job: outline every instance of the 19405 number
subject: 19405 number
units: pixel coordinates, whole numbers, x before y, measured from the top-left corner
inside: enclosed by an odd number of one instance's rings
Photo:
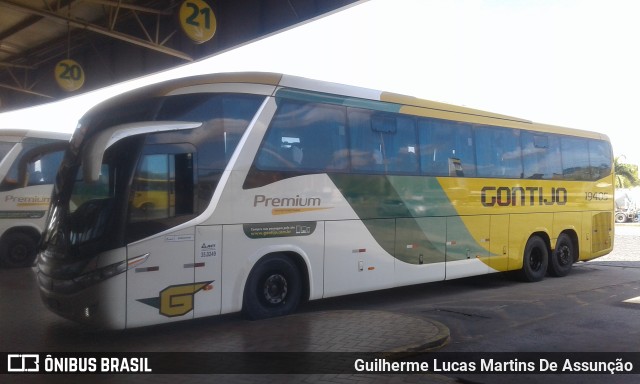
[[[610,199],[610,197],[608,193],[604,192],[585,192],[585,200],[588,201],[605,201]]]

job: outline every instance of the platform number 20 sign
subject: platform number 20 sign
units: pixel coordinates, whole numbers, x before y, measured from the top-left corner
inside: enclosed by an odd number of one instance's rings
[[[184,32],[190,39],[199,44],[207,41],[211,39],[215,33],[217,25],[216,19],[212,9],[204,0],[185,0],[182,4],[179,11],[180,24]]]
[[[66,91],[72,92],[79,89],[83,86],[85,78],[84,72],[81,66],[75,61],[68,58],[57,63],[55,69],[55,75],[56,81],[60,87]]]

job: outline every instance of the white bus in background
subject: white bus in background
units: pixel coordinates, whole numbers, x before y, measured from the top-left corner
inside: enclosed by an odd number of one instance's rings
[[[53,183],[71,134],[15,129],[0,129],[0,265],[4,267],[26,267],[33,263],[49,207]]]

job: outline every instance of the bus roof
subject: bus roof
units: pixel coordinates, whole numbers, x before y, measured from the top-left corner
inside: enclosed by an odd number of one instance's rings
[[[43,131],[24,129],[10,129],[0,128],[0,141],[6,141],[8,140],[18,142],[27,137],[34,138],[52,139],[59,140],[63,140],[68,141],[72,135],[70,133],[54,132]]]
[[[265,72],[238,72],[209,74],[175,79],[143,87],[125,94],[98,105],[90,113],[96,112],[127,100],[133,100],[140,97],[158,97],[191,92],[207,92],[208,85],[229,84],[251,84],[271,86],[276,90],[289,89],[299,90],[304,92],[331,95],[344,98],[367,100],[395,104],[399,112],[408,114],[491,125],[499,125],[516,128],[545,132],[581,136],[599,139],[608,140],[606,135],[595,132],[537,123],[524,119],[471,108],[427,100],[405,95],[359,87],[282,74]]]

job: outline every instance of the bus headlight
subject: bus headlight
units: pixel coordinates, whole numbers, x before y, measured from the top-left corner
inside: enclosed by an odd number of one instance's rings
[[[84,274],[72,280],[85,288],[98,283],[107,279],[118,275],[145,262],[149,256],[149,252],[145,254],[138,256],[128,260],[124,260],[95,270]]]

